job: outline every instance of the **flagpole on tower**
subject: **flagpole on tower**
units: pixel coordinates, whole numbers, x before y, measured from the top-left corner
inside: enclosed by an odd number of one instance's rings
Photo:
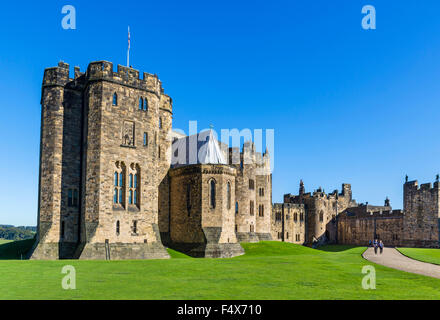
[[[130,53],[130,28],[128,25],[128,43],[127,58],[127,67],[131,66],[129,65]]]

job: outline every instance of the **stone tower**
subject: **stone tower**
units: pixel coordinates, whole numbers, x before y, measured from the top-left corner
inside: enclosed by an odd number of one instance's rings
[[[211,130],[180,139],[174,143],[176,147],[173,153],[177,157],[182,156],[181,161],[175,163],[169,172],[171,201],[169,223],[170,246],[195,257],[207,257],[216,258],[231,257],[244,254],[244,250],[237,241],[235,230],[235,213],[234,204],[236,200],[235,192],[236,184],[236,169],[228,164],[212,131]],[[195,143],[194,148],[191,147],[191,142]]]
[[[43,80],[42,97],[42,117],[39,198],[38,241],[31,255],[31,259],[56,259],[69,258],[92,259],[133,259],[168,258],[168,254],[162,245],[158,225],[159,186],[162,181],[168,160],[166,154],[170,147],[168,136],[172,123],[172,100],[163,93],[161,83],[156,76],[144,72],[142,80],[137,70],[121,66],[114,72],[112,63],[104,61],[90,63],[85,74],[76,67],[74,78],[69,78],[69,65],[61,63],[55,68],[46,69]]]
[[[439,238],[440,196],[440,185],[438,181],[434,182],[434,186],[430,183],[418,185],[418,181],[409,181],[404,184],[404,208],[403,231],[403,245],[413,247],[439,247]]]
[[[255,151],[255,145],[251,142],[246,142],[243,146],[243,150],[240,154],[238,148],[231,148],[229,151],[230,162],[236,169],[237,173],[235,194],[236,193],[235,211],[236,219],[236,228],[237,236],[240,242],[257,242],[263,240],[271,240],[272,190],[272,179],[270,167],[270,157],[268,151],[263,155]]]
[[[351,184],[342,184],[342,190],[340,193],[336,190],[329,194],[325,193],[320,187],[312,193],[306,193],[305,190],[304,183],[300,181],[299,195],[295,196],[287,193],[284,197],[284,203],[299,204],[303,204],[306,213],[305,222],[305,243],[309,245],[313,243],[314,239],[322,243],[329,242],[333,243],[337,241],[337,232],[336,217],[343,211],[349,207],[356,205],[352,198]]]

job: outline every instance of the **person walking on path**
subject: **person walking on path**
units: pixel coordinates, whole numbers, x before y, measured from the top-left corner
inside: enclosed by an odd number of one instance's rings
[[[379,246],[380,250],[380,254],[384,253],[383,252],[384,245],[382,240],[380,240]]]
[[[377,254],[378,246],[378,242],[376,238],[373,243],[374,250],[375,254]]]
[[[369,240],[369,245],[367,246],[372,247],[372,240]]]

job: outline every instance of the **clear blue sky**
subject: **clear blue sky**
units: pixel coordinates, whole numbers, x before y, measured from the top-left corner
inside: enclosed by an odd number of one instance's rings
[[[258,128],[275,130],[275,160],[273,176],[273,201],[280,202],[284,193],[297,193],[300,178],[304,179],[306,190],[312,191],[321,185],[328,193],[345,182],[352,184],[354,197],[359,201],[382,204],[385,197],[389,196],[395,208],[402,208],[402,185],[405,174],[422,182],[432,182],[440,169],[440,107],[440,2],[435,0],[413,1],[334,0],[242,1],[85,1],[38,1],[2,2],[0,9],[0,28],[2,32],[0,47],[1,137],[0,141],[2,177],[0,188],[0,224],[35,225],[37,220],[37,193],[39,150],[41,84],[44,68],[56,65],[60,59],[84,70],[90,61],[105,60],[124,65],[126,60],[127,26],[131,27],[132,37],[131,63],[136,69],[159,74],[167,93],[174,99],[174,126],[187,130],[189,120],[199,120],[199,128],[207,128],[211,122],[217,128]],[[62,30],[61,25],[61,7],[67,4],[75,5],[77,13],[77,30]],[[361,28],[362,6],[373,4],[377,11],[377,31],[366,31]]]

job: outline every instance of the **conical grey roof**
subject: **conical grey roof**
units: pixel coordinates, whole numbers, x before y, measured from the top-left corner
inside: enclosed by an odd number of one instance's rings
[[[222,152],[219,141],[217,139],[212,129],[197,134],[176,140],[173,144],[172,167],[195,164],[227,164],[225,156]]]

